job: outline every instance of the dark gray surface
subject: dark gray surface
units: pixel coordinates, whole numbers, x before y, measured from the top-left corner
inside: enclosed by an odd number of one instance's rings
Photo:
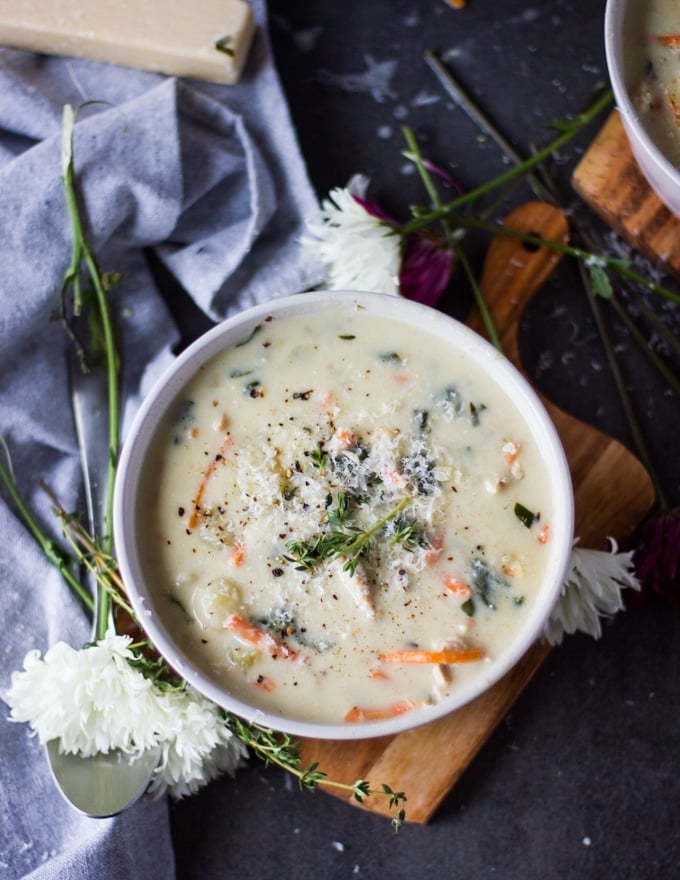
[[[679,740],[678,611],[653,599],[643,607],[632,607],[606,624],[602,640],[573,636],[552,654],[428,826],[407,825],[396,837],[386,820],[352,808],[323,793],[300,792],[288,776],[257,764],[172,807],[179,879],[236,877],[417,878],[671,878],[680,875],[677,760]],[[544,126],[551,120],[579,112],[598,83],[606,79],[602,33],[605,0],[494,0],[471,0],[465,10],[451,10],[443,0],[331,4],[317,0],[271,0],[273,47],[311,177],[320,197],[358,171],[372,178],[374,192],[391,212],[405,218],[408,203],[425,201],[415,174],[406,174],[400,125],[411,125],[429,157],[450,169],[469,190],[508,167],[497,150],[447,98],[423,59],[425,49],[437,50],[522,154],[551,138]],[[564,409],[631,445],[631,437],[576,270],[565,263],[532,304],[520,333],[524,360],[539,387]],[[661,383],[622,328],[608,315],[627,383],[667,496],[680,504],[680,467],[676,450],[680,416],[677,398]],[[557,157],[556,169],[571,209],[582,211],[568,184],[570,173],[605,117]],[[378,91],[366,91],[366,71],[375,63],[392,72]],[[454,314],[464,313],[468,292],[457,286],[441,305]],[[680,311],[656,300],[656,308],[677,334]],[[470,255],[479,266],[485,241],[472,241]],[[585,211],[582,216],[599,232],[607,233]]]

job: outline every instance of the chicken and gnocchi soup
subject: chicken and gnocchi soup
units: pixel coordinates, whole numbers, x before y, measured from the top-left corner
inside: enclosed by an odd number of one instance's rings
[[[437,703],[484,672],[507,646],[529,612],[546,570],[555,500],[541,455],[521,414],[504,392],[444,341],[402,323],[368,315],[322,313],[305,317],[265,319],[246,338],[206,362],[177,398],[156,435],[142,480],[139,514],[143,572],[180,649],[208,677],[237,698],[271,714],[332,725],[384,719]]]
[[[680,169],[680,3],[676,0],[649,0],[644,22],[647,69],[644,79],[635,97],[635,104],[642,122],[651,138],[670,161]]]

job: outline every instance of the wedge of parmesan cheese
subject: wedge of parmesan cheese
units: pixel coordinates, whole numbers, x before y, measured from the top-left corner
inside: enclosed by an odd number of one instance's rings
[[[243,0],[197,0],[177,3],[173,0],[53,0],[49,4],[38,0],[15,0],[0,4],[0,45],[52,54],[71,56],[109,62],[156,72],[229,84],[237,82],[244,66],[255,28],[252,8]]]

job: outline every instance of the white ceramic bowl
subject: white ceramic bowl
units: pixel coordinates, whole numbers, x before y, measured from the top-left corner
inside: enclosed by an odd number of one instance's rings
[[[647,62],[645,18],[649,0],[608,0],[605,12],[605,48],[608,71],[616,103],[634,155],[640,168],[653,190],[674,214],[680,216],[680,170],[671,163],[654,141],[644,126],[632,97],[643,79]]]
[[[124,445],[116,484],[114,519],[115,541],[123,579],[139,620],[164,658],[204,695],[243,718],[296,735],[332,739],[353,739],[396,733],[450,713],[491,686],[513,666],[540,635],[563,584],[573,537],[573,500],[570,476],[566,459],[554,426],[536,393],[518,371],[487,342],[464,325],[430,308],[394,296],[348,292],[315,292],[279,299],[229,318],[191,345],[163,376],[141,406]],[[319,312],[356,313],[357,302],[363,307],[361,313],[403,322],[445,340],[472,360],[491,380],[503,387],[520,409],[547,464],[552,497],[559,499],[552,522],[547,575],[529,613],[508,649],[485,666],[485,675],[435,706],[416,710],[392,719],[358,724],[320,724],[267,714],[239,700],[197,668],[183,654],[162,613],[163,605],[143,576],[139,545],[143,531],[143,521],[137,508],[137,492],[151,442],[164,413],[196,371],[219,351],[248,337],[254,327],[268,317],[293,318]]]

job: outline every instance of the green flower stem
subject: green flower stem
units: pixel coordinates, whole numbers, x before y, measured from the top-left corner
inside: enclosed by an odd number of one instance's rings
[[[680,395],[680,381],[670,368],[664,363],[650,347],[645,338],[636,324],[614,294],[609,300],[618,317],[625,325],[627,329],[641,350],[660,374],[666,381],[676,394]]]
[[[580,268],[584,285],[599,334],[603,344],[608,361],[629,426],[639,456],[650,476],[654,487],[658,504],[663,509],[667,509],[667,502],[642,433],[637,417],[625,385],[624,379],[614,352],[608,330],[602,315],[598,297],[594,292],[587,273],[584,267],[581,263]]]
[[[415,163],[419,175],[429,197],[432,205],[437,210],[441,209],[443,205],[438,191],[435,185],[431,175],[425,165],[421,150],[414,134],[410,127],[404,126],[402,132],[409,148],[409,152],[403,155]],[[445,237],[447,242],[451,242],[454,234],[447,217],[442,217],[441,222]]]
[[[492,121],[475,102],[433,51],[429,50],[425,52],[425,60],[446,92],[456,105],[464,111],[485,136],[491,137],[513,164],[520,165],[524,160],[517,152]],[[534,193],[540,200],[552,200],[552,193],[547,190],[546,183],[540,178],[540,167],[535,172],[531,170],[527,172],[526,177],[528,183]]]
[[[625,266],[619,258],[595,254],[586,250],[565,243],[552,241],[535,235],[520,232],[499,224],[490,223],[471,217],[457,215],[451,219],[464,228],[489,232],[493,234],[501,234],[521,241],[536,247],[544,247],[575,258],[586,263],[590,262],[598,264],[611,270],[621,277],[647,290],[673,302],[680,304],[680,296],[671,290],[648,279]]]
[[[629,285],[625,283],[624,288],[628,299],[631,300],[632,304],[643,316],[648,323],[651,324],[658,334],[663,338],[666,343],[674,352],[676,356],[680,356],[680,341],[654,310],[650,308],[642,296],[633,288]],[[645,348],[649,348],[645,340]],[[612,301],[616,298],[612,296]]]
[[[442,203],[439,194],[425,165],[421,151],[411,128],[407,126],[402,126],[402,132],[409,148],[409,153],[404,155],[416,165],[417,170],[433,206],[437,209],[441,209]],[[446,217],[441,219],[445,221]]]
[[[85,265],[92,283],[103,334],[108,386],[109,454],[104,519],[104,533],[101,537],[103,550],[110,555],[113,548],[112,519],[114,483],[119,451],[119,401],[118,368],[112,319],[107,294],[97,262],[85,234],[77,200],[73,154],[73,136],[76,114],[71,105],[65,105],[63,112],[62,145],[62,177],[67,207],[73,234],[73,249],[71,263],[64,278],[63,291],[72,285],[74,293],[74,309],[78,310],[82,302],[80,274],[81,264]],[[96,626],[97,639],[105,636],[110,614],[110,602],[108,592],[98,584],[99,598]]]
[[[448,220],[444,218],[442,223],[447,241],[455,251],[457,260],[462,267],[471,287],[474,299],[482,317],[488,336],[492,343],[498,350],[502,351],[501,341],[490,312],[487,306],[466,255]],[[437,208],[441,208],[442,203],[431,176],[424,164],[423,157],[413,131],[405,126],[402,130],[410,151],[406,156],[414,162],[433,205]]]
[[[0,478],[4,484],[16,508],[28,529],[36,540],[41,550],[50,564],[54,566],[90,611],[94,608],[93,600],[89,593],[85,590],[69,568],[69,558],[54,541],[46,536],[22,500],[10,472],[0,459]]]
[[[457,244],[456,250],[457,258],[471,286],[475,303],[479,311],[489,338],[491,342],[498,351],[502,352],[502,344],[498,332],[487,305],[468,260],[464,250],[460,244]]]
[[[493,190],[515,179],[523,176],[567,143],[575,136],[603,110],[612,103],[612,93],[608,89],[584,112],[571,119],[569,126],[544,147],[520,164],[514,166],[495,178],[445,204],[441,208],[418,216],[404,226],[403,233],[407,234],[451,215],[467,204],[476,201]]]

